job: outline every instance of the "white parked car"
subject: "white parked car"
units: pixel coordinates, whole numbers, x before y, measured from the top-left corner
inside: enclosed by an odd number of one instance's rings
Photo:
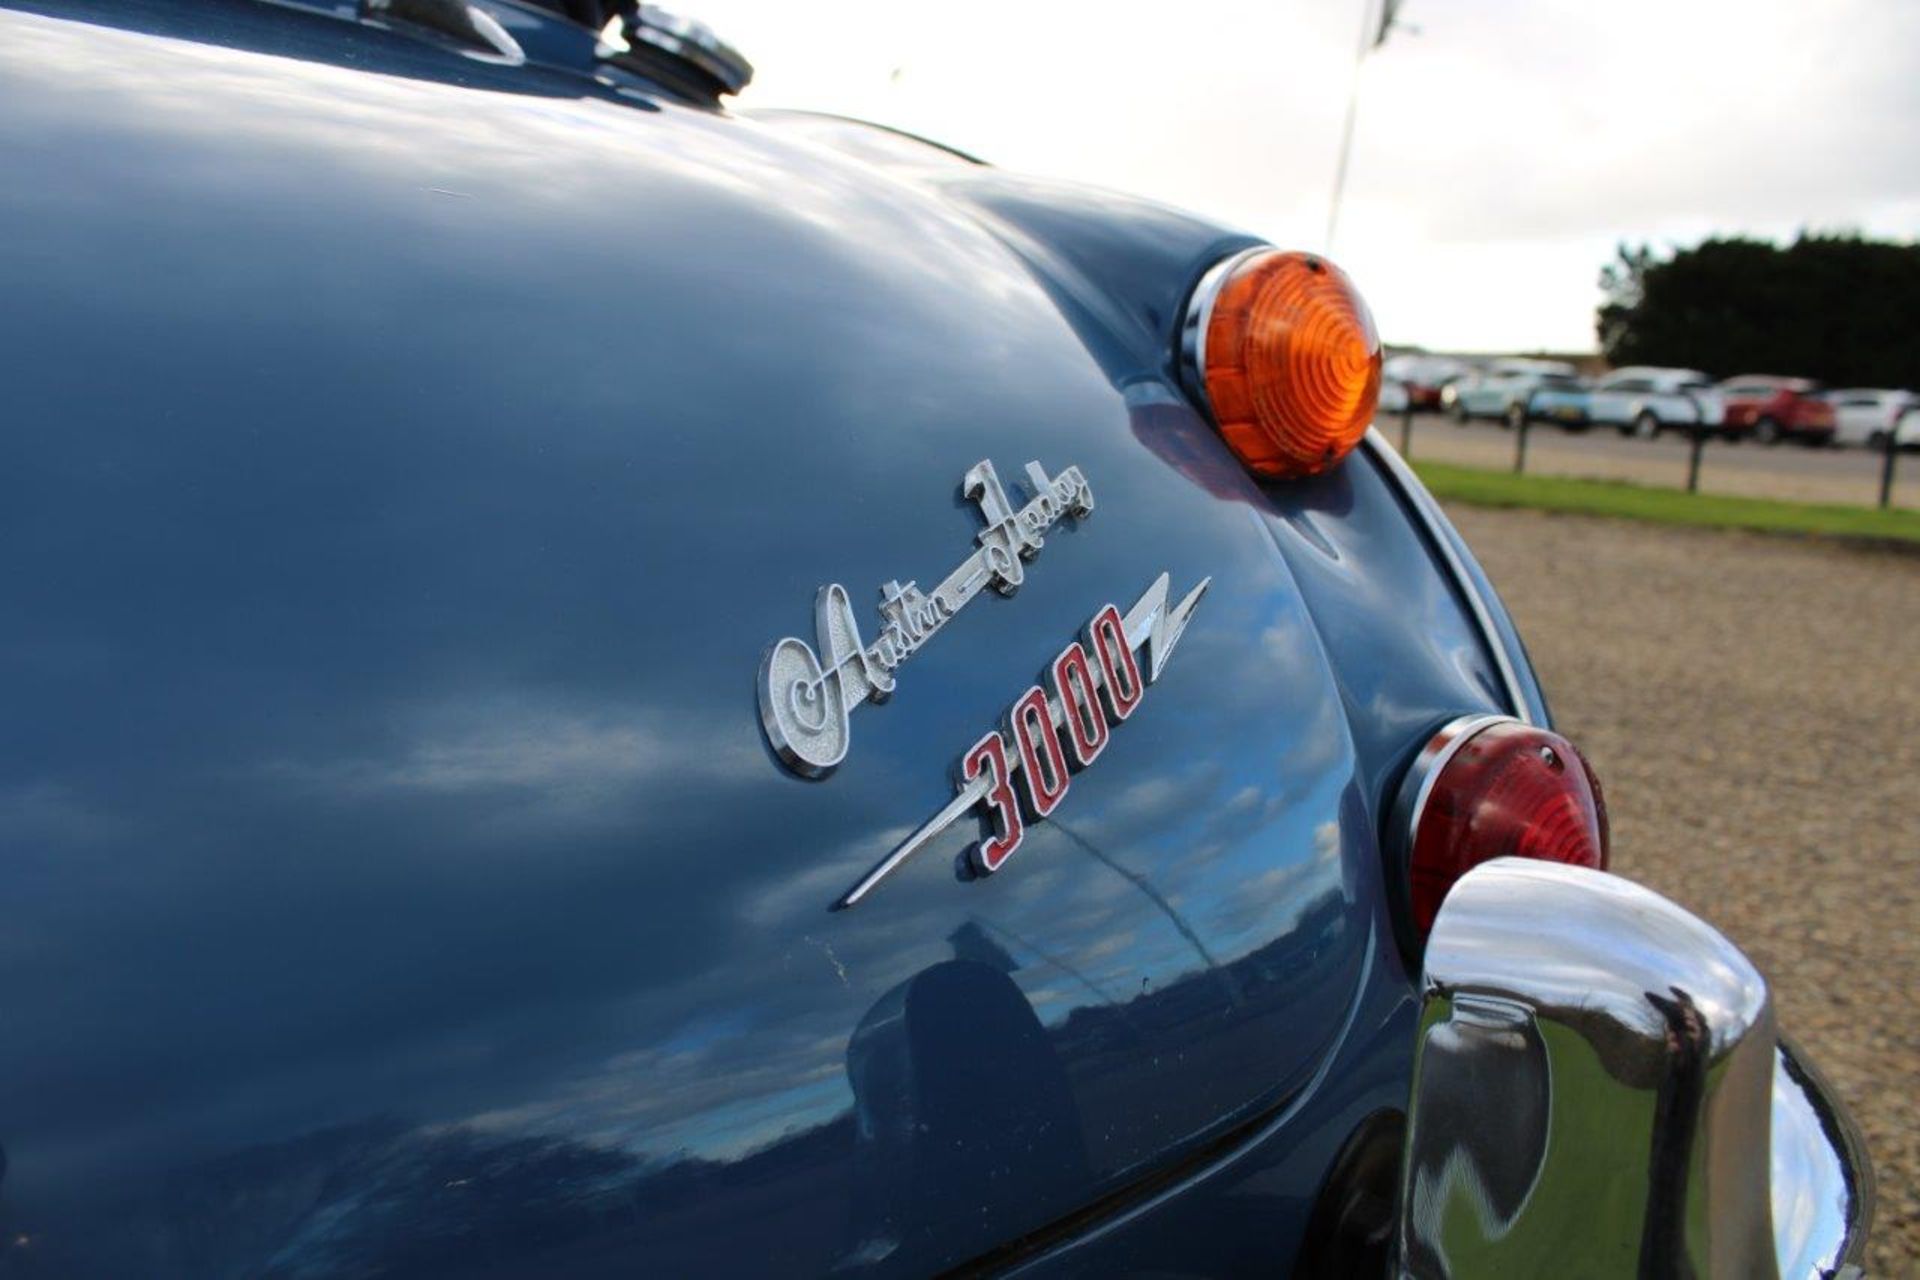
[[[1719,429],[1725,418],[1725,403],[1710,376],[1697,370],[1653,367],[1624,367],[1607,375],[1594,384],[1589,394],[1589,420],[1595,425],[1612,425],[1624,433],[1650,438],[1664,431],[1688,429],[1698,424]]]
[[[1909,412],[1920,408],[1920,397],[1909,391],[1881,389],[1848,389],[1828,392],[1825,397],[1834,408],[1836,430],[1834,442],[1843,445],[1861,445],[1876,449],[1883,446],[1889,432],[1897,431],[1901,447],[1920,442],[1920,413]]]

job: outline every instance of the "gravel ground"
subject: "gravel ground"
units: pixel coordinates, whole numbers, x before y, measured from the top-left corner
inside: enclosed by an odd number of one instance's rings
[[[1920,557],[1740,533],[1660,527],[1585,517],[1455,508],[1451,512],[1515,615],[1555,710],[1557,726],[1586,750],[1605,786],[1613,827],[1614,869],[1659,890],[1715,924],[1753,958],[1772,983],[1779,1017],[1835,1084],[1867,1138],[1879,1185],[1870,1274],[1900,1277],[1920,1274],[1920,829]]]

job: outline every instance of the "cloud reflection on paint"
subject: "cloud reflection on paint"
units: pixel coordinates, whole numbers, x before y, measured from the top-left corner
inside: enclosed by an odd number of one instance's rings
[[[1,569],[0,828],[30,845],[4,871],[9,1034],[0,1093],[36,1104],[0,1119],[9,1162],[4,1213],[139,1240],[288,1241],[285,1263],[363,1270],[434,1241],[623,1240],[638,1255],[712,1239],[698,1206],[789,1217],[754,1239],[725,1240],[745,1269],[785,1242],[822,1263],[874,1238],[848,1227],[856,1094],[851,1041],[892,993],[994,950],[1065,1081],[1092,1180],[1117,1180],[1304,1086],[1345,1024],[1367,951],[1373,796],[1346,699],[1380,701],[1397,733],[1431,712],[1419,690],[1450,684],[1444,603],[1415,583],[1354,595],[1346,625],[1362,635],[1413,600],[1441,612],[1440,640],[1380,639],[1397,667],[1326,661],[1343,623],[1317,575],[1405,557],[1406,544],[1367,540],[1352,489],[1214,494],[1143,441],[1065,293],[955,203],[765,127],[668,109],[625,111],[1,16],[0,150],[81,158],[0,197],[9,393],[26,420],[58,425],[12,440]],[[942,572],[971,546],[976,520],[951,489],[968,465],[1082,466],[1100,506],[1085,526],[1050,536],[1048,552],[1015,599],[988,599],[949,626],[871,715],[839,775],[813,786],[782,773],[760,740],[751,679],[764,644],[804,626],[817,587]],[[950,763],[1102,602],[1136,596],[1159,573],[1214,583],[1177,660],[1002,875],[969,884],[953,871],[962,828],[892,878],[869,904],[829,915],[826,904],[951,792]],[[939,1239],[896,1244],[890,1266],[926,1270],[995,1227],[953,1204]],[[1360,540],[1321,565],[1271,526],[1284,503]],[[1154,429],[1203,457],[1212,435],[1169,388]]]

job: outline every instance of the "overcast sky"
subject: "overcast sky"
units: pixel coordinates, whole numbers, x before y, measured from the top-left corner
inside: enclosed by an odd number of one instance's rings
[[[1359,280],[1389,341],[1462,349],[1592,349],[1597,274],[1620,238],[1687,244],[1715,231],[1789,236],[1802,226],[1911,238],[1920,233],[1920,0],[1405,0],[1402,29],[1365,61],[1348,193],[1332,255]],[[1367,0],[1271,0],[1267,3],[1036,0],[1018,5],[890,0],[680,0],[674,7],[706,20],[756,63],[757,78],[740,105],[813,107],[878,120],[949,142],[1006,167],[1089,180],[1215,215],[1288,247],[1323,248],[1340,129]]]

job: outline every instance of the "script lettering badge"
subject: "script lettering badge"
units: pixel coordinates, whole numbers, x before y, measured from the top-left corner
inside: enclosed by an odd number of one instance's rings
[[[1018,510],[1012,507],[991,462],[983,460],[964,474],[961,494],[978,505],[986,525],[975,537],[979,548],[929,592],[911,582],[890,581],[881,589],[879,609],[884,624],[871,645],[863,642],[848,591],[837,582],[821,587],[815,602],[816,648],[793,636],[770,645],[762,660],[758,686],[762,725],[772,749],[787,767],[805,777],[824,778],[844,759],[848,748],[850,712],[869,701],[884,701],[895,689],[897,669],[987,586],[1011,596],[1024,580],[1023,563],[1036,557],[1054,523],[1087,516],[1094,507],[1090,486],[1076,466],[1050,478],[1037,460],[1025,466],[1031,496]]]

